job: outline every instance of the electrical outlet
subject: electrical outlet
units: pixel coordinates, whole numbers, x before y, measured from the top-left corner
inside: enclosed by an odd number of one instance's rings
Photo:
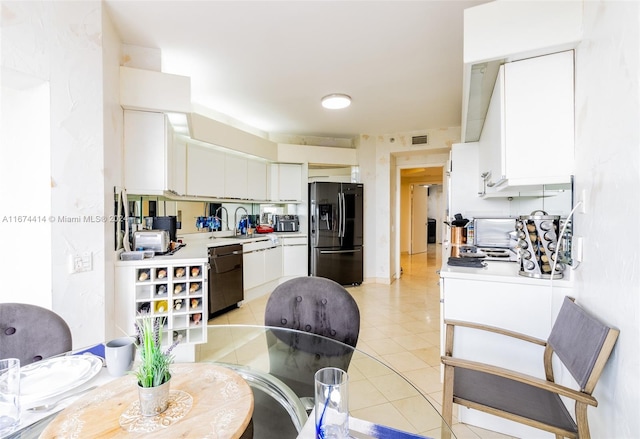
[[[581,197],[579,201],[581,203],[578,209],[580,213],[585,214],[587,213],[588,199],[589,195],[589,191],[586,189],[582,189],[581,193]]]
[[[581,236],[576,236],[573,238],[572,245],[572,259],[580,264],[583,260],[583,237]]]

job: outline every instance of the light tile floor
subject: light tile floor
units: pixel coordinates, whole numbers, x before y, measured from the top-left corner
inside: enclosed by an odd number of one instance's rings
[[[358,304],[361,315],[361,328],[357,348],[384,362],[404,376],[426,395],[435,408],[441,410],[442,385],[440,378],[440,296],[437,271],[441,264],[441,246],[429,243],[427,253],[401,256],[402,277],[390,285],[364,283],[360,286],[347,288]],[[267,295],[244,303],[241,307],[210,320],[209,324],[242,324],[263,325]],[[498,433],[459,423],[454,419],[453,431],[458,439],[509,439],[510,437]]]

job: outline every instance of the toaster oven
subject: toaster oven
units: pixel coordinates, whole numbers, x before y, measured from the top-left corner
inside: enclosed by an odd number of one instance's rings
[[[146,231],[135,231],[133,237],[133,246],[134,250],[151,250],[158,254],[169,252],[170,242],[169,232],[166,230],[148,230]]]
[[[485,260],[494,260],[514,262],[518,262],[518,256],[514,248],[517,244],[516,235],[516,219],[505,217],[493,217],[489,218],[475,218],[473,223],[474,229],[474,237],[473,244],[481,253],[485,255]]]
[[[275,215],[274,220],[274,228],[276,232],[299,232],[299,219],[298,215]]]
[[[512,241],[515,237],[516,225],[516,218],[500,218],[496,217],[488,218],[474,218],[474,240],[473,244],[477,247],[486,248],[508,248],[513,247]]]

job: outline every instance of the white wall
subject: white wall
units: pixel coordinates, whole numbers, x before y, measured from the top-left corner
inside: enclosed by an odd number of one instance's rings
[[[361,135],[357,146],[361,180],[365,187],[365,263],[364,272],[365,282],[392,283],[395,273],[395,238],[397,231],[396,223],[399,219],[399,208],[396,204],[396,173],[399,168],[444,165],[448,158],[448,151],[453,144],[460,141],[460,127],[427,130],[429,145],[411,145],[412,133],[403,133],[388,135]]]
[[[615,226],[627,219],[634,225],[640,215],[638,196],[640,185],[640,113],[639,104],[640,2],[585,1],[584,6],[584,37],[576,51],[576,194],[585,189],[589,192],[587,212],[575,216],[575,233],[584,237],[584,260],[575,272],[577,301],[605,321],[619,328],[621,334],[610,362],[606,367],[594,394],[599,402],[598,408],[589,408],[590,435],[595,438],[636,438],[640,433],[640,380],[639,318],[640,312],[640,239],[633,227],[629,233],[617,234]]]
[[[123,111],[119,101],[120,77],[120,62],[122,58],[122,45],[109,16],[103,8],[102,21],[103,71],[103,104],[104,108],[103,119],[104,141],[103,155],[104,159],[104,199],[105,213],[110,214],[114,213],[114,188],[123,185],[122,169],[123,151],[122,147],[124,127],[123,116]],[[115,333],[115,304],[114,271],[112,267],[116,257],[115,244],[114,223],[110,221],[103,224],[104,241],[105,277],[104,287],[105,291],[105,308],[106,340],[121,336],[121,334]]]
[[[51,235],[50,216],[51,212],[50,167],[51,160],[49,135],[50,117],[49,109],[50,91],[49,82],[3,67],[0,109],[0,162],[4,165],[0,174],[0,233],[5,249],[11,249],[11,259],[23,262],[16,264],[0,264],[0,278],[4,279],[1,300],[8,302],[25,302],[51,308]],[[38,250],[38,264],[37,269],[29,262],[34,256],[34,249]],[[25,295],[25,287],[30,291]]]
[[[117,106],[117,78],[109,68],[103,68],[103,57],[117,66],[115,34],[111,28],[103,28],[102,4],[98,0],[79,2],[4,2],[2,18],[2,66],[41,79],[50,84],[50,130],[48,134],[51,151],[49,180],[50,184],[51,214],[57,220],[48,224],[51,230],[51,290],[45,294],[51,297],[49,304],[44,304],[60,314],[70,324],[75,348],[105,339],[106,311],[113,294],[113,267],[105,262],[113,248],[112,226],[101,222],[85,221],[85,217],[99,218],[111,214],[113,205],[109,195],[113,191],[112,184],[120,180],[118,152],[121,144]],[[92,271],[69,274],[69,261],[72,254],[92,254]],[[37,266],[39,249],[32,249],[32,259],[24,260]],[[25,303],[35,293],[27,286],[22,291]],[[73,222],[58,221],[61,216],[80,219]],[[19,163],[28,171],[29,163]],[[17,228],[8,233],[21,233]]]

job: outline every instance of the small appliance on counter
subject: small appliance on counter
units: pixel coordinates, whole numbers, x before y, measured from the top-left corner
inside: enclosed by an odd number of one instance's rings
[[[256,233],[261,234],[273,233],[274,232],[274,228],[271,225],[267,224],[261,224],[256,227]]]
[[[170,239],[169,232],[165,230],[149,230],[145,231],[137,231],[133,233],[133,248],[138,251],[147,250],[153,251],[156,254],[162,254],[167,253],[170,249]]]
[[[555,279],[562,278],[565,264],[559,261],[554,264],[555,258],[557,257],[560,216],[550,215],[543,211],[534,211],[530,215],[520,216],[516,226],[518,242],[517,246],[520,254],[520,269],[519,274],[523,276],[548,279]]]
[[[473,220],[473,245],[481,252],[485,255],[485,260],[493,260],[513,262],[518,262],[518,255],[515,249],[517,242],[515,238],[516,230],[516,219],[511,217],[480,217]]]
[[[299,219],[298,215],[274,215],[274,230],[277,232],[299,232]]]
[[[153,230],[166,230],[169,234],[170,241],[177,242],[177,229],[179,228],[177,218],[176,216],[154,216],[153,219]]]

